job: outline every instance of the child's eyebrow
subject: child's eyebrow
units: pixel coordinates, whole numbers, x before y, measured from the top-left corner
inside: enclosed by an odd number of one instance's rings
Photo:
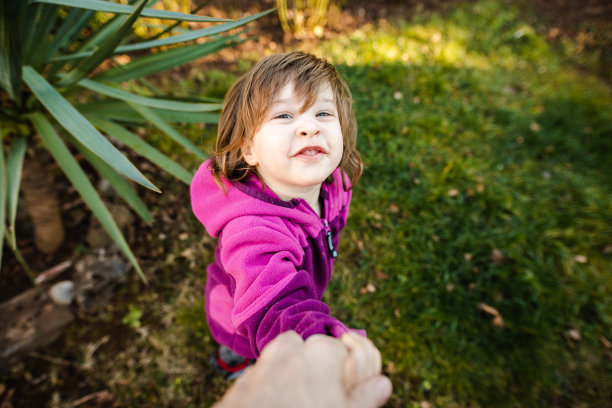
[[[293,98],[287,98],[283,99],[277,99],[272,101],[271,104],[272,105],[285,104],[289,104],[293,102],[294,101]],[[329,98],[324,98],[320,100],[321,102],[332,103],[332,104],[336,102],[333,99]]]

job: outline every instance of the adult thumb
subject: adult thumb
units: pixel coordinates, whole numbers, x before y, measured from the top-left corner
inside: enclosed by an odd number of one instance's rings
[[[382,406],[389,398],[392,392],[392,385],[390,379],[384,376],[379,375],[357,385],[353,390],[349,397],[349,408],[377,408]]]

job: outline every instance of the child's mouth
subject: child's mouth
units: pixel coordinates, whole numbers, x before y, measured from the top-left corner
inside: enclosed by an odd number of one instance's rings
[[[302,149],[295,154],[294,157],[313,157],[317,156],[321,154],[326,154],[327,152],[322,147],[316,146],[309,146]]]

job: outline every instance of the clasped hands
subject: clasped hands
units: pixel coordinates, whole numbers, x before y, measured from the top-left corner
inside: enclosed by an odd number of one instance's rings
[[[236,381],[215,408],[249,407],[348,408],[374,408],[382,406],[391,395],[392,387],[390,380],[381,374],[381,354],[369,339],[354,333],[346,333],[339,339],[322,335],[313,335],[305,341],[297,333],[290,331],[280,335],[266,346],[255,365],[247,369]]]

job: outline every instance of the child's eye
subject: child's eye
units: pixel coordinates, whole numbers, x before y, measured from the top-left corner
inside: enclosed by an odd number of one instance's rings
[[[331,112],[325,111],[321,111],[323,112],[319,112],[315,115],[319,117],[322,116],[333,116]]]
[[[282,114],[281,114],[274,116],[274,119],[287,119],[291,118],[291,115],[289,114],[284,113]]]

